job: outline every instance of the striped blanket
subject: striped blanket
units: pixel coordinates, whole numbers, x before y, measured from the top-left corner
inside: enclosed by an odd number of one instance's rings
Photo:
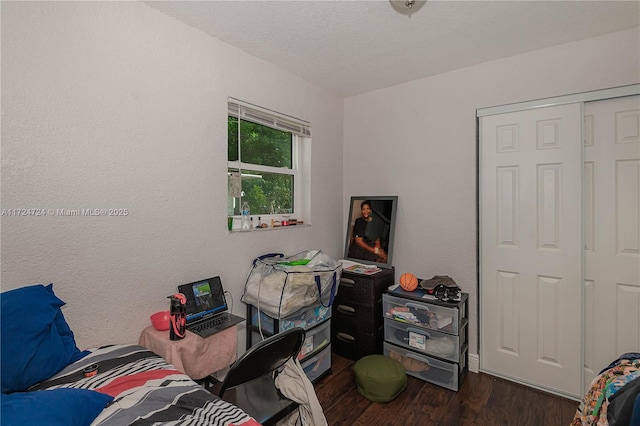
[[[93,422],[91,426],[154,425],[203,425],[230,426],[234,425],[253,426],[259,425],[256,421],[236,406],[222,400],[209,392],[157,355],[141,346],[129,345],[113,345],[93,350],[91,354],[68,366],[60,372],[46,381],[35,386],[29,390],[65,388],[79,388],[93,390],[111,395],[114,399]],[[98,373],[91,377],[86,377],[82,369],[93,364],[98,364]]]

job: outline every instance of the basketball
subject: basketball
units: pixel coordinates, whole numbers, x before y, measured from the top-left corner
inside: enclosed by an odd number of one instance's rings
[[[413,291],[417,288],[418,284],[418,280],[416,276],[411,273],[405,273],[400,276],[400,278],[399,282],[402,289],[406,291]]]

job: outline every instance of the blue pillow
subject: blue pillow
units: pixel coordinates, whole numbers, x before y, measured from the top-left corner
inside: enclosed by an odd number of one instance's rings
[[[31,425],[35,426],[46,425],[53,426],[57,425],[64,426],[88,426],[96,418],[109,402],[113,400],[112,396],[94,391],[83,389],[59,388],[59,389],[28,392],[21,392],[9,394],[1,394],[0,421],[3,426],[20,426]]]
[[[76,346],[73,334],[63,316],[61,308],[65,303],[54,295],[52,284],[45,286],[41,284],[8,291],[0,294],[0,325],[1,393],[7,393],[24,390],[54,375],[74,360],[80,359],[83,355]]]
[[[74,362],[89,354],[89,351],[81,351],[77,348],[75,340],[74,335],[66,321],[61,310],[59,310],[54,319],[54,323],[57,331],[66,350],[74,352],[69,363]],[[48,287],[53,286],[50,284]],[[53,292],[52,287],[51,290]]]

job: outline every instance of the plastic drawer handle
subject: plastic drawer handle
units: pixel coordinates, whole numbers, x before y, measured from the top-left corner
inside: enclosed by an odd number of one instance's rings
[[[349,306],[345,305],[338,305],[337,308],[337,310],[343,313],[349,314],[353,314],[355,313],[355,309]]]
[[[352,287],[355,285],[355,281],[351,279],[341,277],[340,280],[341,285],[344,285],[348,287]]]
[[[418,304],[414,303],[406,303],[405,306],[407,307],[424,310],[429,311],[429,308],[423,305]]]
[[[407,353],[405,356],[408,358],[421,362],[427,365],[428,366],[430,366],[429,362],[424,358],[417,356],[411,353]]]
[[[352,336],[345,333],[340,332],[335,336],[339,339],[349,343],[353,343],[355,340],[356,339]]]

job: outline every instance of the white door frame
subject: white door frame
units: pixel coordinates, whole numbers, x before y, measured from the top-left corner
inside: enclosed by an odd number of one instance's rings
[[[482,286],[482,253],[481,248],[482,244],[481,237],[482,212],[480,208],[480,201],[482,197],[482,189],[480,185],[480,180],[482,165],[480,159],[480,135],[479,126],[481,117],[506,113],[574,103],[580,103],[636,95],[640,95],[640,84],[624,86],[575,94],[491,107],[476,109],[477,133],[477,197],[476,201],[477,215],[477,248],[478,256],[477,260],[478,300],[478,354],[480,354],[480,348],[482,344],[482,338],[481,334],[483,317],[482,316],[481,294]],[[582,285],[580,298],[582,307],[581,336],[580,341],[583,342],[581,349],[580,366],[584,365],[584,338],[585,332],[584,317],[585,313],[584,304],[584,285]],[[581,282],[584,282],[584,250],[582,258]],[[549,392],[551,390],[529,383],[524,384]],[[581,367],[581,380],[584,381],[584,371]],[[581,197],[584,201],[584,192]],[[512,380],[509,376],[504,378]],[[495,375],[495,371],[490,373]],[[584,388],[584,382],[581,387]],[[567,397],[567,395],[559,395]]]
[[[585,102],[608,99],[627,96],[631,96],[640,94],[640,83],[632,85],[568,95],[561,96],[498,106],[482,108],[476,110],[476,117],[480,117],[518,111],[522,111],[530,109],[574,103]]]

